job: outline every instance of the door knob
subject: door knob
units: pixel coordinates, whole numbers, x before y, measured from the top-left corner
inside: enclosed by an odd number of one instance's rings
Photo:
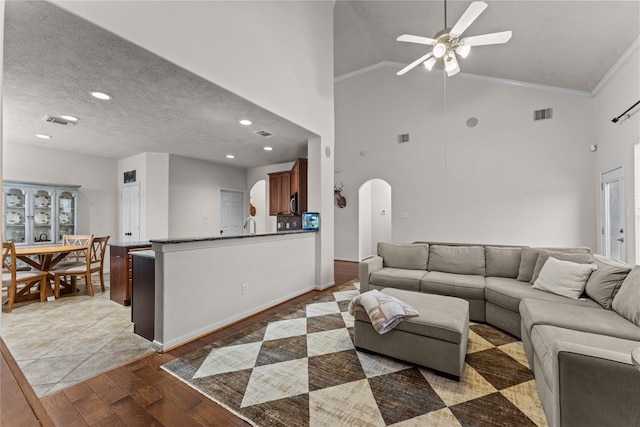
[[[616,240],[620,242],[624,242],[624,238],[620,238],[616,239]]]

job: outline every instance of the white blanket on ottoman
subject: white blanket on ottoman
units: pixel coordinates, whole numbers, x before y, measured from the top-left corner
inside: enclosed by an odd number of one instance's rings
[[[377,290],[371,290],[356,296],[350,303],[348,309],[349,314],[353,315],[356,306],[360,305],[364,308],[368,315],[372,325],[379,334],[383,334],[391,330],[401,322],[406,317],[415,317],[420,315],[414,308],[402,301],[394,297],[385,294]]]

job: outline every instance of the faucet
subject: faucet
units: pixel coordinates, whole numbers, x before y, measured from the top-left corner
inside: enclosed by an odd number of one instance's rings
[[[249,234],[255,234],[257,232],[257,228],[255,220],[252,216],[250,216],[246,218],[243,228],[248,230]],[[251,233],[251,222],[253,222],[254,230],[254,231],[255,232]]]

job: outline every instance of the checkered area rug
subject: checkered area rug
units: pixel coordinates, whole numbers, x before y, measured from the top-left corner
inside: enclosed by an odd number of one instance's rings
[[[442,376],[434,371],[397,360],[356,350],[353,344],[353,317],[347,313],[348,302],[358,294],[358,282],[341,286],[287,312],[275,315],[272,320],[250,327],[231,337],[214,343],[166,364],[162,368],[251,424],[258,426],[475,426],[547,426],[546,421],[522,345],[517,339],[488,325],[471,323],[470,327],[468,353],[460,382]]]

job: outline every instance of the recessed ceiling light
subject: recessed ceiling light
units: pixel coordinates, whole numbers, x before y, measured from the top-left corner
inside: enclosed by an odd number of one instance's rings
[[[71,121],[75,121],[74,122],[79,120],[79,118],[71,115],[62,115],[61,118]]]
[[[246,119],[239,120],[240,124],[247,126],[251,125],[252,123],[251,121]]]
[[[36,134],[35,136],[42,139],[51,139],[52,137],[48,135],[42,134]]]
[[[112,97],[108,94],[103,92],[97,91],[90,91],[89,93],[94,97],[101,100],[110,100]]]
[[[235,155],[231,154],[228,154],[227,153],[226,158],[231,159],[235,158]]]
[[[265,146],[264,149],[266,151],[272,151],[273,149],[273,148],[269,146]]]

